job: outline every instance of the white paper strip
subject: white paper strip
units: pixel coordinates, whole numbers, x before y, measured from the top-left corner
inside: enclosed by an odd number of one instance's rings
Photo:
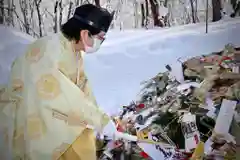
[[[122,139],[130,141],[135,142],[138,140],[137,136],[134,136],[129,134],[116,131],[114,135],[115,137],[113,138],[118,139]]]
[[[204,146],[204,152],[205,154],[209,154],[212,150],[212,147],[211,146],[213,143],[210,137],[205,143]]]
[[[181,63],[177,61],[174,65],[170,66],[172,67],[172,72],[171,70],[170,76],[175,78],[178,82],[183,83],[184,83],[184,79],[182,65]]]
[[[229,130],[233,117],[235,110],[235,108],[237,103],[238,102],[234,101],[223,99],[221,106],[216,122],[214,130],[217,134],[228,134]]]

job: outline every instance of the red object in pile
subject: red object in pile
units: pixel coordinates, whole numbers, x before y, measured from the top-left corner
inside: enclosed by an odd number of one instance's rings
[[[144,158],[146,159],[149,158],[149,155],[143,151],[139,153],[141,154],[140,155]]]
[[[124,132],[125,131],[123,127],[118,123],[116,125],[117,131],[122,132]]]
[[[197,145],[199,142],[199,140],[197,135],[194,135],[194,139]]]
[[[232,58],[227,56],[223,56],[219,63],[220,66],[222,62],[226,60],[232,60]]]
[[[121,146],[122,144],[122,142],[120,141],[115,141],[114,144],[114,148],[117,148]]]
[[[192,157],[192,153],[190,153],[184,152],[184,155],[188,157],[183,160],[188,160]]]
[[[124,132],[124,130],[119,124],[117,127],[117,131],[122,132]]]
[[[224,56],[220,57],[216,56],[209,56],[211,57],[206,57],[200,58],[200,61],[206,62],[210,62],[210,63],[214,62],[218,62],[218,63],[220,66],[222,62],[226,60],[232,60],[232,58],[228,56]]]
[[[139,109],[142,109],[146,106],[142,103],[137,106]]]

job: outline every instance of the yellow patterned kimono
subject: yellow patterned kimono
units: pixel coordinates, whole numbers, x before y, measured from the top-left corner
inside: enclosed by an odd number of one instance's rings
[[[71,44],[61,33],[39,39],[29,46],[26,54],[20,57],[13,63],[11,73],[11,81],[5,91],[1,96],[1,121],[7,118],[12,121],[13,129],[8,125],[0,124],[4,129],[6,144],[8,144],[12,150],[13,159],[32,160],[96,160],[95,137],[93,130],[85,128],[87,125],[92,126],[99,131],[109,122],[109,117],[98,108],[89,86],[87,79],[83,71],[83,66],[82,57],[77,58],[72,49]]]

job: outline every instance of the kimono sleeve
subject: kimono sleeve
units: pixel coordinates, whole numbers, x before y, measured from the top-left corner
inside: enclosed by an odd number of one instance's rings
[[[86,125],[93,126],[97,131],[102,131],[103,127],[108,123],[110,119],[108,115],[103,112],[97,105],[85,96],[82,90],[78,88],[75,84],[60,71],[56,68],[41,73],[41,75],[36,75],[37,79],[35,79],[35,82],[38,96],[42,102],[40,103],[47,104],[43,106],[49,106],[45,109],[50,109],[54,114],[59,116],[54,116],[54,118],[63,120],[70,126],[76,126],[84,124]]]
[[[23,80],[24,82],[24,66],[22,60],[21,56],[20,58],[19,56],[13,63],[11,69],[10,79],[10,83],[8,83],[8,88],[12,96],[16,98],[19,97],[17,98],[22,98],[22,92],[24,85]]]

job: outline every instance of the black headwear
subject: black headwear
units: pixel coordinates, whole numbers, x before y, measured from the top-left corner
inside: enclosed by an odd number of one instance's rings
[[[77,20],[90,26],[105,32],[107,32],[113,19],[114,13],[115,12],[111,13],[106,10],[106,9],[95,6],[91,4],[86,4],[81,6],[77,8],[76,9],[74,15],[73,14],[73,19]]]

